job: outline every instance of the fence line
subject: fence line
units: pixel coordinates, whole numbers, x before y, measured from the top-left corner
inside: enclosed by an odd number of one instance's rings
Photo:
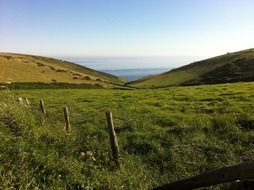
[[[209,171],[192,177],[181,180],[171,183],[160,186],[152,190],[190,190],[203,187],[208,187],[219,184],[229,182],[240,180],[254,180],[254,162],[245,162],[240,164],[232,166],[225,167]],[[105,114],[109,134],[112,153],[113,160],[114,160],[118,167],[120,167],[119,154],[119,147],[117,137],[115,132],[112,112],[108,110]],[[69,134],[71,127],[68,107],[65,107],[64,110],[65,126],[65,130],[67,134]],[[42,113],[47,114],[45,109],[43,100],[41,98],[40,105]],[[23,104],[22,98],[18,98],[18,103]],[[30,103],[26,97],[25,99],[28,106]]]

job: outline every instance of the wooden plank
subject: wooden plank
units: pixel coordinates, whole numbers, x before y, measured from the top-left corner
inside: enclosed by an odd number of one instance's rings
[[[232,182],[238,180],[253,180],[254,178],[254,163],[250,162],[246,162],[241,164],[233,166],[221,168],[206,172],[202,174],[182,180],[172,183],[161,186],[154,189],[155,190],[190,190],[202,187],[208,187],[219,184],[228,182]]]

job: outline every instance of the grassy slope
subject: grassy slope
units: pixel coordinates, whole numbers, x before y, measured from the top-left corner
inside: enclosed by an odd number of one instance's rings
[[[41,189],[87,189],[91,188],[102,189],[150,189],[162,184],[189,176],[217,167],[239,163],[245,160],[253,159],[254,149],[254,94],[254,83],[237,83],[231,84],[185,87],[176,87],[154,90],[70,90],[19,90],[15,92],[16,96],[28,97],[32,103],[32,110],[17,106],[12,96],[4,91],[0,91],[0,189],[33,189],[37,187]],[[107,129],[105,125],[104,111],[112,109],[120,147],[123,166],[121,170],[117,170],[108,157],[110,153]],[[64,122],[62,108],[67,105],[69,106],[72,134],[66,137],[63,130]],[[44,118],[39,112],[39,98],[44,98],[47,114]],[[215,186],[211,189],[220,189],[220,186]]]
[[[97,71],[72,63],[51,58],[38,56],[26,55],[20,54],[0,53],[0,83],[11,82],[42,82],[49,83],[56,82],[73,83],[77,84],[82,83],[107,85],[109,83],[123,83],[119,78],[109,74]]]
[[[206,60],[193,63],[165,73],[153,76],[139,80],[131,82],[130,85],[143,88],[160,87],[182,85],[205,84],[210,84],[245,81],[254,81],[254,49],[251,49],[242,51],[228,54],[212,58]]]

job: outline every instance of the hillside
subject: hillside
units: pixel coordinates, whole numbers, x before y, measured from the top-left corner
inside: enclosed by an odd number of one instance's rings
[[[136,87],[145,88],[152,88],[170,86],[187,85],[210,84],[228,83],[232,82],[249,81],[254,81],[254,49],[250,49],[242,51],[233,53],[229,53],[216,57],[193,63],[168,72],[157,75],[151,76],[135,81],[128,83],[128,84]]]
[[[123,81],[119,78],[115,76],[105,73],[90,69],[86,67],[69,62],[47,57],[29,55],[8,53],[0,53],[0,83],[17,83],[15,82],[24,83],[38,82],[47,83],[64,83],[87,84],[99,84],[102,86],[107,86],[111,83],[116,83],[121,84]]]

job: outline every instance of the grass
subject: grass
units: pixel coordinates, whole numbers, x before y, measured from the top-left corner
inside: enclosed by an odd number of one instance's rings
[[[194,175],[213,168],[234,164],[253,159],[254,149],[254,83],[237,83],[219,85],[184,87],[175,87],[153,90],[89,89],[68,89],[18,90],[10,92],[0,91],[0,147],[0,189],[92,189],[149,189],[163,184]],[[122,168],[118,170],[110,158],[110,148],[104,114],[108,110],[112,110],[121,153]],[[63,129],[64,125],[63,106],[69,106],[72,134],[67,137]],[[28,97],[32,104],[32,108],[17,106],[16,97]],[[39,110],[39,101],[42,97],[45,103],[47,115],[43,116]],[[211,189],[230,189],[231,183],[219,186],[215,186]]]
[[[51,58],[38,56],[20,54],[6,53],[0,53],[0,83],[33,83],[37,82],[44,83],[71,83],[78,84],[82,83],[89,84],[99,84],[103,86],[107,87],[111,85],[111,83],[123,84],[123,81],[119,78],[114,76],[107,73],[102,72],[90,69],[86,67],[82,66],[69,62]]]
[[[152,76],[146,78],[131,82],[128,84],[141,88],[154,88],[171,86],[186,85],[209,84],[217,84],[235,82],[254,81],[254,76],[253,72],[254,68],[254,49],[249,49],[243,51],[231,53],[227,53],[227,54],[200,61],[172,70],[168,72]]]

